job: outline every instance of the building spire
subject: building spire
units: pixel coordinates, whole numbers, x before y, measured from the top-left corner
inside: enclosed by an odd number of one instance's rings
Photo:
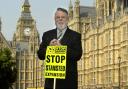
[[[27,0],[25,0],[24,5],[29,5],[29,1]]]
[[[80,6],[80,0],[76,0],[75,3],[75,8],[81,7]]]
[[[74,11],[74,17],[75,17],[79,18],[80,12],[80,0],[75,0],[75,4]]]
[[[79,0],[74,1],[79,3],[81,1]]]
[[[23,5],[22,8],[22,12],[30,12],[30,5],[28,0],[25,0]]]
[[[76,6],[79,6],[80,2],[80,0],[76,0],[75,3]]]
[[[72,8],[73,7],[72,2],[72,0],[70,0],[69,7],[70,8]]]
[[[21,17],[25,19],[32,19],[30,8],[29,0],[25,0],[23,5],[22,6],[22,10]]]
[[[70,21],[73,17],[73,8],[72,1],[70,0],[69,7],[69,12],[68,10],[69,14],[69,19]]]

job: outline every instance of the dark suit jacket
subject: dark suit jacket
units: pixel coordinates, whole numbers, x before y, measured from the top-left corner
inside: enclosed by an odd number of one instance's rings
[[[61,40],[61,44],[63,45],[67,45],[67,57],[66,61],[67,59],[66,66],[66,79],[57,79],[56,82],[56,89],[77,89],[77,84],[78,86],[77,81],[78,83],[77,78],[78,77],[77,70],[77,61],[81,58],[82,52],[81,39],[81,35],[78,33],[74,31],[69,29],[68,27],[62,39]],[[53,30],[48,31],[44,33],[42,39],[42,44],[41,42],[40,47],[37,53],[38,53],[38,57],[42,60],[46,59],[45,58],[46,49],[52,39],[57,38],[57,29],[53,29]],[[45,82],[45,87],[50,88],[54,87],[53,86],[53,79],[46,79]]]

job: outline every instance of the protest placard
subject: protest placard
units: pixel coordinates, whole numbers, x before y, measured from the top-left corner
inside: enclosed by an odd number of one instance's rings
[[[48,46],[46,51],[45,64],[45,68],[44,77],[47,78],[52,78],[65,79],[66,73],[66,58],[67,46]]]

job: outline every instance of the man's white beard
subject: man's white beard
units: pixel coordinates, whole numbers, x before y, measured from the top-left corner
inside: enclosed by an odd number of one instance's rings
[[[56,26],[58,30],[62,30],[66,28],[68,26],[66,24],[62,24],[56,23]]]

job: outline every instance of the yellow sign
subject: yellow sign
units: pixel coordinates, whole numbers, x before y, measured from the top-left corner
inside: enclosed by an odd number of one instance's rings
[[[45,75],[44,73],[45,78],[54,78],[65,79],[66,73],[66,58],[67,46],[48,46],[46,51],[45,64]]]

